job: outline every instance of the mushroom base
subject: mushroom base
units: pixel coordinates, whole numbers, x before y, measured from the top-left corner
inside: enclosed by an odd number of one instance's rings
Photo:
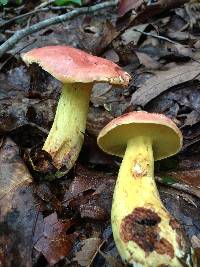
[[[83,143],[85,130],[86,126],[86,121],[88,110],[92,86],[91,84],[76,83],[74,84],[64,84],[62,90],[55,117],[52,127],[43,147],[43,149],[51,156],[53,164],[59,172],[56,173],[57,177],[60,177],[67,173],[72,167],[76,161],[80,152]]]
[[[184,266],[193,266],[191,256],[191,251],[187,245],[187,241],[182,231],[180,226],[175,220],[167,211],[161,202],[157,188],[153,177],[154,169],[154,160],[153,156],[151,138],[147,137],[136,137],[129,140],[127,147],[120,169],[114,193],[112,208],[112,226],[114,238],[120,255],[124,261],[132,266],[146,267],[167,266],[179,267]]]

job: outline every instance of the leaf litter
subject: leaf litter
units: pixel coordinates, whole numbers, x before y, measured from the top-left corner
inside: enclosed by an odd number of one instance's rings
[[[1,59],[0,82],[0,132],[1,136],[0,161],[0,212],[1,233],[0,238],[0,263],[4,266],[31,266],[47,266],[47,264],[59,266],[88,266],[92,264],[96,267],[123,266],[114,244],[110,222],[110,213],[113,191],[120,162],[118,158],[107,155],[97,148],[96,139],[99,132],[109,121],[127,111],[143,109],[150,112],[163,113],[172,118],[182,131],[184,138],[184,147],[179,155],[167,162],[161,160],[156,167],[156,176],[160,178],[159,192],[165,205],[176,219],[181,222],[194,248],[198,251],[200,247],[199,211],[199,170],[200,128],[199,35],[198,1],[143,1],[120,1],[120,8],[106,10],[98,14],[78,17],[67,23],[53,26],[25,38],[21,41]],[[119,88],[112,89],[106,84],[102,91],[102,86],[96,85],[91,99],[84,145],[77,163],[73,170],[61,180],[44,181],[42,174],[36,171],[27,159],[40,149],[52,124],[60,91],[60,84],[50,76],[36,67],[26,68],[20,59],[18,51],[25,52],[32,48],[53,44],[65,44],[80,48],[91,53],[106,57],[120,65],[132,75],[132,81],[127,89]],[[12,32],[42,20],[63,13],[63,9],[50,9],[31,17],[17,21],[0,28],[0,41],[6,40]],[[35,3],[25,3],[13,9],[12,4],[0,12],[4,22],[37,7]],[[90,5],[92,1],[83,1]]]

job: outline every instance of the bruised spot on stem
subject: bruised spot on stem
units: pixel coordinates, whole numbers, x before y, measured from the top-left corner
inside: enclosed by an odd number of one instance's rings
[[[147,252],[152,252],[155,248],[154,244],[157,242],[159,229],[158,224],[160,223],[161,219],[156,213],[149,209],[141,208],[136,208],[132,213],[128,215],[122,220],[121,227],[121,231],[120,235],[124,242],[133,241],[134,241],[143,249]]]
[[[174,251],[173,247],[166,239],[162,238],[160,239],[159,233],[160,229],[159,230],[158,224],[162,221],[159,215],[150,209],[139,207],[134,209],[132,213],[128,215],[122,220],[120,232],[121,237],[124,242],[133,241],[139,246],[146,252],[153,252],[154,250],[159,254],[166,254],[173,258],[174,256]]]
[[[149,164],[147,160],[142,156],[144,155],[139,154],[135,160],[134,160],[132,165],[132,169],[131,171],[134,178],[139,178],[144,176],[147,175],[148,164]]]
[[[175,218],[171,217],[169,223],[169,224],[172,228],[174,230],[181,230],[181,226],[180,225],[176,220]]]
[[[155,250],[158,252],[156,253],[162,254],[160,255],[166,254],[170,256],[172,259],[174,256],[174,250],[172,244],[164,238],[161,238],[160,241],[155,243]]]

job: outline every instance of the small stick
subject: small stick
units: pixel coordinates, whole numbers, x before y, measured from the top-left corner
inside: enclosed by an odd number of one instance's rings
[[[57,16],[49,19],[44,20],[29,27],[18,31],[5,42],[0,46],[0,57],[10,49],[19,41],[25,37],[40,30],[50,26],[53,25],[67,21],[79,15],[87,14],[96,12],[96,11],[110,7],[114,7],[118,4],[118,0],[111,0],[113,1],[108,1],[95,5],[88,7],[86,7],[78,8],[62,15]]]
[[[150,36],[154,38],[160,39],[174,44],[180,44],[168,38],[158,35],[153,34],[151,33],[145,32],[141,30],[137,29],[134,29],[134,31],[139,32],[145,35]]]
[[[34,9],[34,10],[17,16],[0,24],[0,28],[3,28],[9,25],[15,21],[19,19],[25,18],[25,17],[36,14],[41,12],[45,12],[51,10],[56,10],[54,11],[63,10],[71,10],[71,8],[66,6],[62,6],[58,7],[49,6],[49,7],[38,9]]]

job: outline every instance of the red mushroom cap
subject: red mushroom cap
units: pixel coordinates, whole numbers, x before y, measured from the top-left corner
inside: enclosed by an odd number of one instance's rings
[[[124,86],[128,85],[130,79],[130,75],[126,72],[122,70],[119,66],[110,61],[103,58],[97,57],[89,54],[81,50],[66,46],[48,46],[45,47],[34,49],[22,55],[22,59],[28,64],[35,63],[39,64],[44,70],[48,72],[57,79],[64,83],[72,83],[79,82],[83,83],[102,82],[107,82],[111,84],[115,84]]]
[[[99,146],[107,153],[119,156],[123,156],[126,149],[127,143],[129,139],[135,136],[146,136],[150,137],[152,141],[152,145],[154,153],[154,159],[157,160],[165,158],[175,154],[181,149],[182,145],[182,134],[181,132],[172,120],[161,114],[150,113],[143,111],[133,112],[128,113],[116,118],[106,125],[101,131],[98,137],[97,141]]]

